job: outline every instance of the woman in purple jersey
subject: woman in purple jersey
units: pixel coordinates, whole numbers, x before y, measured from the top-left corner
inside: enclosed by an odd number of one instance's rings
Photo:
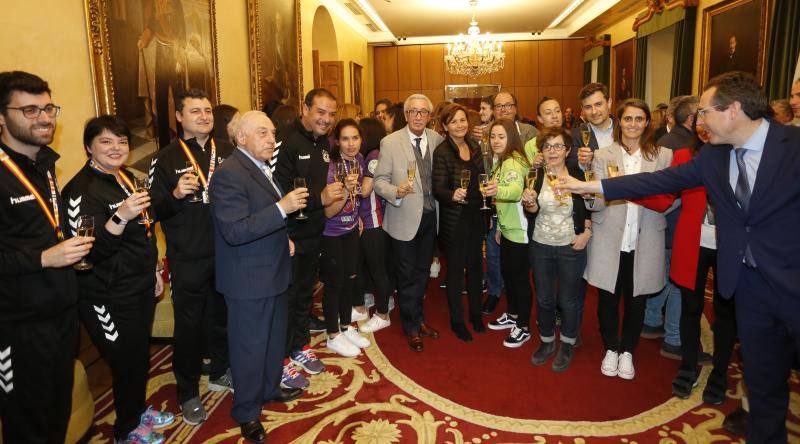
[[[337,123],[333,133],[334,142],[328,172],[327,182],[344,181],[346,191],[345,196],[324,208],[326,220],[321,243],[320,271],[324,280],[323,310],[328,338],[326,347],[345,357],[354,357],[360,354],[360,349],[369,346],[370,341],[359,334],[358,330],[352,325],[351,312],[359,258],[359,209],[361,202],[360,196],[353,196],[361,179],[360,171],[364,170],[364,161],[360,153],[361,143],[361,131],[354,119],[343,119]]]

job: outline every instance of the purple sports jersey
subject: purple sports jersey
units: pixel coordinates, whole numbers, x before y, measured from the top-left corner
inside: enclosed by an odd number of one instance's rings
[[[348,195],[345,204],[340,212],[332,217],[326,219],[323,235],[333,237],[341,236],[350,232],[358,226],[358,217],[362,199],[358,198],[353,200]],[[334,175],[336,162],[332,161],[329,164],[327,180],[328,184],[335,182]],[[362,176],[360,176],[359,181],[363,181],[363,173],[366,169],[363,156],[360,153],[355,156],[361,166]]]
[[[364,229],[368,229],[381,227],[385,209],[385,200],[376,194],[373,188],[373,192],[367,197],[362,198],[360,213],[360,217],[363,222]],[[374,173],[377,166],[379,154],[379,149],[374,149],[368,153],[365,162],[366,166],[363,170],[366,177],[374,178]]]

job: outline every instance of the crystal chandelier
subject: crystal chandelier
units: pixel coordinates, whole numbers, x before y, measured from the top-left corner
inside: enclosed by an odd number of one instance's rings
[[[479,0],[469,0],[473,11],[472,19],[466,36],[460,33],[455,42],[447,44],[447,53],[444,58],[447,71],[455,75],[478,76],[495,72],[501,70],[504,66],[505,55],[502,50],[502,43],[491,40],[489,33],[480,35],[475,9]]]

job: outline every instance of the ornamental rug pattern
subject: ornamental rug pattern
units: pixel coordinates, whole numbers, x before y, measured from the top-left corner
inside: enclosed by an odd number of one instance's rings
[[[394,443],[596,443],[744,443],[743,439],[731,437],[721,428],[725,415],[736,408],[742,396],[742,373],[738,363],[730,364],[729,375],[731,382],[727,401],[719,406],[703,405],[701,394],[709,369],[705,368],[700,378],[701,384],[686,401],[670,398],[653,408],[622,419],[610,421],[565,421],[516,418],[491,414],[449,401],[446,397],[428,390],[400,371],[392,364],[371,335],[372,344],[359,358],[339,358],[324,347],[324,335],[312,336],[312,346],[326,364],[326,371],[310,377],[311,384],[302,398],[284,405],[267,404],[262,412],[262,422],[269,435],[268,442],[336,444],[341,443],[371,444]],[[175,381],[171,368],[172,348],[166,345],[153,355],[147,396],[149,403],[160,409],[176,412],[176,422],[164,430],[168,442],[242,443],[239,428],[229,416],[232,399],[230,394],[206,391],[207,377],[201,379],[201,397],[210,419],[199,426],[188,426],[182,422],[175,394]],[[110,390],[97,400],[95,424],[90,443],[113,443],[111,428],[115,418]],[[789,443],[800,443],[800,381],[796,372],[791,375],[790,427]],[[613,400],[584,399],[574,401],[598,403],[597,408],[603,408],[602,402],[625,402],[625,395]],[[710,341],[708,325],[704,318],[703,342],[707,347]]]

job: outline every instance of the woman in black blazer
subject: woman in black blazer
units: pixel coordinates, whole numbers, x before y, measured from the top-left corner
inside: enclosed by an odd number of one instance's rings
[[[475,332],[485,332],[481,316],[482,240],[486,230],[480,207],[482,198],[478,185],[478,176],[484,172],[480,149],[477,144],[468,137],[469,129],[466,110],[462,105],[453,104],[444,109],[440,117],[447,137],[434,151],[432,179],[434,195],[439,203],[439,239],[447,254],[447,293],[452,329],[458,338],[464,341],[472,341],[472,336],[465,326],[463,305],[461,301],[465,269],[469,304],[469,318]],[[470,172],[469,185],[464,189],[461,185],[461,174],[465,170]]]

